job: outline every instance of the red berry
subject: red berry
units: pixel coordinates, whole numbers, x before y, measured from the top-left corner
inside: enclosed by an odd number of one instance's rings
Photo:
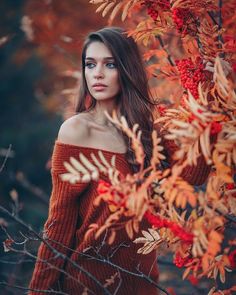
[[[227,190],[231,190],[235,188],[235,187],[234,183],[228,183],[227,185],[226,183],[226,188]]]
[[[231,268],[234,269],[236,268],[236,250],[235,250],[231,252],[228,257],[229,259]]]
[[[205,74],[203,70],[203,63],[201,59],[202,58],[197,58],[195,64],[193,62],[189,57],[188,59],[178,60],[176,62],[177,67],[180,74],[181,82],[184,88],[189,89],[194,97],[198,99],[198,86],[199,82],[201,82],[205,80]]]
[[[222,129],[222,125],[218,122],[212,122],[211,127],[210,133],[213,134],[211,135],[218,134]]]
[[[145,0],[143,1],[145,2],[141,3],[147,7],[147,11],[148,15],[150,15],[154,21],[157,19],[158,15],[159,15],[158,10],[166,11],[170,9],[170,4],[168,0]]]
[[[172,12],[172,14],[173,20],[176,25],[178,31],[184,36],[188,33],[191,35],[196,35],[197,29],[197,19],[193,12],[191,10],[183,8],[174,8]]]

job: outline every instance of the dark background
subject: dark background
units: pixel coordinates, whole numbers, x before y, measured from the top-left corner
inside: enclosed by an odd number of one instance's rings
[[[84,38],[89,31],[98,29],[106,24],[106,20],[94,13],[94,7],[86,1],[35,1],[15,1],[0,0],[0,39],[7,36],[7,42],[0,45],[0,165],[1,169],[0,176],[0,204],[39,232],[47,216],[48,204],[51,189],[50,166],[50,157],[57,134],[59,128],[64,119],[72,113],[75,96],[71,97],[63,93],[65,89],[74,89],[77,80],[69,75],[79,69],[80,48]],[[26,256],[10,252],[4,252],[3,242],[7,237],[4,231],[0,229],[0,280],[14,285],[27,286],[32,270],[33,264]],[[25,229],[2,213],[0,213],[0,220],[8,223],[8,231],[20,243],[23,239],[19,231],[25,233]],[[28,40],[26,35],[22,28],[22,18],[27,15],[33,20],[34,36],[33,40]],[[1,285],[0,294],[23,294],[23,291],[6,288]],[[69,43],[63,41],[64,36],[69,36],[73,40]],[[13,201],[11,195],[17,195],[17,202]],[[38,245],[29,249],[35,253]],[[7,152],[10,146],[10,153]]]

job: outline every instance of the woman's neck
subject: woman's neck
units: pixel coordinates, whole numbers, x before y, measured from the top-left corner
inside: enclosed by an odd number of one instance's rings
[[[93,121],[99,125],[104,126],[109,126],[113,125],[108,119],[105,113],[106,112],[110,115],[112,115],[112,113],[115,109],[117,112],[117,107],[114,103],[114,100],[113,102],[109,104],[107,103],[97,102],[95,108],[89,112],[91,114],[92,118]]]

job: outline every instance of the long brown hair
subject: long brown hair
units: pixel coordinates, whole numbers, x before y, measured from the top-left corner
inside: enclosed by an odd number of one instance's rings
[[[112,54],[118,70],[120,86],[121,88],[120,95],[117,97],[121,115],[125,117],[130,127],[137,123],[142,131],[142,135],[141,140],[144,147],[145,155],[145,168],[149,165],[152,149],[151,133],[153,129],[153,118],[151,108],[153,104],[150,98],[150,94],[146,74],[141,56],[137,45],[132,37],[127,37],[123,29],[115,27],[106,27],[98,31],[90,33],[85,41],[82,52],[82,75],[80,91],[78,103],[76,109],[78,113],[91,110],[96,106],[96,100],[90,96],[85,78],[85,66],[86,50],[91,43],[95,41],[103,42],[108,47]],[[134,160],[134,154],[127,136],[123,134],[128,147],[127,154],[127,160],[131,165],[134,172],[138,170],[138,168]],[[90,98],[89,105],[87,105],[87,99]]]

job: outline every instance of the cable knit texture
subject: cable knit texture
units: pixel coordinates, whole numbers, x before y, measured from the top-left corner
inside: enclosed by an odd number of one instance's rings
[[[78,295],[88,288],[88,294],[105,294],[103,287],[118,270],[114,267],[90,257],[109,257],[109,261],[129,271],[137,272],[137,268],[155,281],[158,281],[158,271],[155,261],[157,255],[154,251],[147,255],[137,254],[137,250],[140,246],[133,243],[129,239],[124,229],[119,230],[114,244],[108,246],[106,239],[109,233],[96,240],[93,234],[84,240],[85,234],[90,224],[95,223],[102,226],[110,214],[107,204],[103,201],[98,207],[94,207],[94,201],[97,195],[97,182],[71,184],[60,179],[60,174],[65,173],[64,161],[68,161],[71,156],[78,159],[81,152],[91,161],[91,153],[97,154],[99,149],[81,147],[57,142],[55,144],[52,159],[52,167],[51,171],[53,188],[50,200],[49,213],[44,229],[49,245],[65,256],[63,257],[55,253],[45,243],[41,243],[38,252],[38,257],[29,288],[36,291],[30,291],[29,295],[42,295],[46,293],[35,290],[51,290],[50,294],[55,294],[54,290],[59,290],[67,294]],[[128,295],[132,294],[141,295],[147,294],[152,295],[157,294],[157,289],[152,285],[141,278],[137,278],[127,273],[120,271],[120,278],[116,277],[113,283],[107,286],[107,290],[113,295],[118,287],[118,295]],[[197,167],[188,167],[183,173],[187,181],[199,184],[203,183],[209,172],[209,168],[201,158]],[[124,154],[115,153],[101,150],[109,162],[112,156],[116,155],[116,167],[124,175],[131,172]],[[171,159],[176,147],[172,142],[165,142],[165,148]],[[147,230],[148,225],[144,221],[141,225],[141,229]],[[107,177],[101,173],[100,178],[108,182]],[[141,236],[141,231],[134,238]],[[90,258],[83,255],[88,254]]]

